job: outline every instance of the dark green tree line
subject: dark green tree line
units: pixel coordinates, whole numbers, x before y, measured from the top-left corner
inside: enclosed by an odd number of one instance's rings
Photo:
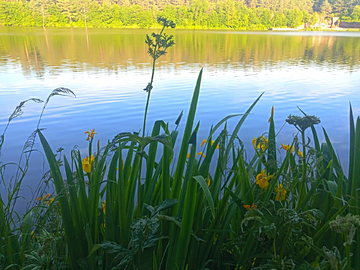
[[[32,26],[55,27],[95,27],[104,28],[137,27],[145,28],[157,26],[156,21],[157,16],[162,16],[174,21],[179,28],[239,29],[267,29],[273,27],[296,27],[307,22],[314,23],[319,19],[332,14],[341,16],[350,21],[359,20],[360,0],[224,0],[49,0],[11,1],[0,0],[0,25],[7,26]]]

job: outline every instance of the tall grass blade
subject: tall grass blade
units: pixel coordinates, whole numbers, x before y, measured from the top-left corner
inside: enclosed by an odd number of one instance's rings
[[[360,165],[359,167],[360,161],[360,118],[358,117],[357,116],[355,131],[355,139],[354,137],[355,143],[353,161],[352,187],[352,190],[350,202],[349,208],[350,206],[350,212],[354,215],[359,215],[360,213],[360,203],[358,195],[359,194],[360,186]],[[355,265],[360,265],[360,235],[359,231],[357,231],[356,236],[356,242]]]
[[[271,113],[269,130],[268,141],[268,156],[267,163],[268,173],[273,174],[275,173],[277,169],[277,165],[276,152],[277,151],[276,146],[276,137],[274,119],[274,107],[272,107]]]
[[[65,232],[65,236],[68,243],[73,243],[68,245],[70,259],[73,270],[78,268],[77,262],[80,258],[80,249],[79,242],[75,233],[74,225],[72,221],[69,203],[67,200],[67,196],[62,176],[54,154],[53,153],[48,143],[43,135],[40,130],[38,132],[40,140],[50,167],[52,174],[57,195],[57,199],[59,203],[62,217],[63,224]]]
[[[351,194],[354,169],[354,163],[355,143],[355,127],[353,113],[351,103],[350,104],[350,114],[349,118],[350,126],[350,139],[349,150],[350,150],[349,157],[349,165],[348,178],[347,195],[349,195]]]
[[[263,96],[264,92],[252,103],[252,104],[245,113],[240,120],[234,129],[231,136],[229,141],[225,152],[225,156],[228,157],[233,146],[237,135],[241,127],[245,120],[262,96]]]
[[[329,138],[325,129],[323,127],[323,131],[328,148],[331,155],[331,157],[333,161],[334,168],[338,175],[344,175],[342,168],[339,161],[337,157],[334,149]]]
[[[174,176],[171,193],[171,198],[175,198],[178,199],[180,194],[181,187],[184,169],[186,160],[189,141],[192,132],[195,115],[200,92],[200,88],[202,76],[203,69],[201,69],[199,74],[193,94],[192,99],[190,106],[187,120],[184,133],[182,142],[178,159],[177,165]],[[176,207],[174,207],[173,211],[176,211]]]
[[[199,184],[202,189],[203,189],[204,193],[209,205],[213,218],[215,218],[215,213],[214,202],[210,192],[209,188],[205,179],[200,174],[199,176],[195,176],[193,177]]]
[[[194,219],[195,206],[196,198],[196,189],[197,187],[195,179],[189,179],[189,180],[186,192],[184,207],[183,216],[179,237],[179,241],[177,246],[177,250],[175,260],[175,269],[184,269],[185,267],[187,255],[191,234],[192,227]]]

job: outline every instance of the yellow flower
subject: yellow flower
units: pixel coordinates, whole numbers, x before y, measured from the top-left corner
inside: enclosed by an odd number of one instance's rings
[[[90,140],[90,137],[92,139],[93,138],[95,134],[99,134],[97,133],[95,133],[95,129],[89,131],[87,131],[83,134],[88,134],[88,138],[87,136],[86,140]]]
[[[285,200],[285,196],[287,192],[283,187],[283,186],[281,183],[279,186],[275,188],[275,192],[278,194],[275,196],[275,200],[281,201]]]
[[[266,175],[265,170],[261,171],[256,177],[256,184],[260,186],[259,187],[263,189],[267,189],[268,185],[269,185],[267,176]]]
[[[201,152],[199,152],[195,154],[195,157],[199,155],[200,155],[205,158],[205,155]],[[187,159],[191,158],[190,157],[190,153],[187,154]],[[190,149],[191,151],[191,148]]]
[[[207,178],[208,182],[207,180],[207,185],[210,186],[210,178]]]
[[[107,212],[106,211],[106,200],[104,200],[104,203],[102,205],[103,209],[103,213]]]
[[[91,165],[94,160],[94,158],[92,154],[90,160],[89,157],[85,157],[82,161],[82,166],[83,170],[87,173],[90,173],[91,171]]]
[[[219,149],[219,145],[217,145],[215,149]],[[212,141],[211,145],[213,145],[215,142],[216,141]]]
[[[254,139],[252,141],[253,146],[256,151],[256,144],[257,138],[254,137]]]
[[[200,147],[201,147],[206,143],[208,142],[204,139],[203,139],[201,144]],[[216,141],[212,140],[211,144],[212,146],[215,142]],[[217,144],[216,149],[219,149],[219,145],[218,146]]]
[[[273,175],[270,175],[265,173],[265,169],[260,172],[262,173],[259,173],[256,177],[256,184],[261,188],[266,190],[269,184],[268,182],[272,177],[273,179]]]
[[[282,142],[281,144],[283,149],[287,151],[291,150],[292,153],[294,150],[294,148],[289,145],[290,144],[284,145]]]
[[[54,200],[53,196],[51,199],[46,201],[48,207],[49,205],[50,207],[51,202],[52,204]]]
[[[195,154],[195,157],[199,155],[201,155],[204,159],[206,156],[201,152],[199,152]]]
[[[254,204],[253,202],[252,206],[248,205],[243,205],[243,207],[247,210],[252,210],[258,207],[254,205]]]
[[[253,137],[255,138],[252,141],[252,143],[255,150],[257,148],[263,150],[261,151],[265,151],[267,149],[268,145],[268,139],[266,139],[264,135],[263,135],[258,138]],[[256,142],[258,143],[256,146]]]
[[[303,153],[299,150],[298,151],[298,155],[302,158],[303,157]]]

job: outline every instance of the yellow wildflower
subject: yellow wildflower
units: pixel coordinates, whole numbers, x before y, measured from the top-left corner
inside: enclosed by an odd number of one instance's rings
[[[85,157],[82,161],[82,165],[83,169],[86,173],[89,173],[91,170],[91,165],[94,160],[94,158],[92,154],[90,160],[89,157]]]
[[[255,150],[256,148],[256,142],[257,140],[254,136],[254,140],[253,138],[252,143]]]
[[[293,152],[294,150],[294,148],[289,145],[290,144],[285,145],[282,143],[281,142],[282,147],[284,150]]]
[[[201,152],[199,152],[195,154],[195,157],[199,155],[201,155],[204,159],[206,156]]]
[[[42,199],[42,200],[46,200],[49,196],[50,198],[50,194],[47,194],[43,196]]]
[[[88,134],[88,138],[87,136],[86,140],[90,140],[90,137],[92,139],[93,138],[95,134],[99,134],[97,133],[95,133],[95,129],[89,131],[87,131],[83,134]]]
[[[261,151],[265,151],[267,149],[268,145],[268,139],[266,139],[264,135],[263,135],[258,138],[253,137],[255,138],[252,141],[252,143],[255,150],[257,148],[263,150]],[[257,145],[255,144],[258,143]]]
[[[219,145],[217,145],[215,149],[219,149]],[[215,142],[216,141],[212,141],[211,145],[213,145]]]
[[[254,204],[253,202],[252,206],[248,205],[243,205],[243,207],[247,210],[252,210],[258,207],[254,205]]]
[[[261,188],[266,190],[269,184],[268,182],[272,177],[273,179],[273,175],[266,174],[264,168],[256,177],[256,184]]]
[[[303,153],[299,150],[298,151],[298,155],[302,158],[303,157]]]
[[[199,152],[195,154],[195,157],[199,155],[200,155],[205,158],[205,155],[201,152]],[[187,159],[191,158],[190,157],[190,153],[187,154]],[[192,147],[191,145],[190,152]]]
[[[201,144],[200,147],[201,147],[206,143],[208,142],[204,139],[203,139]],[[212,146],[215,142],[216,141],[212,140],[211,145]],[[219,149],[219,145],[218,146],[217,144],[216,149]]]
[[[210,186],[210,178],[207,178],[208,182],[207,180],[207,185]]]
[[[54,200],[53,196],[51,199],[46,201],[48,207],[49,205],[50,207],[51,202],[52,204]]]
[[[275,196],[275,200],[281,201],[285,200],[285,196],[287,192],[283,187],[283,186],[281,183],[279,186],[275,188],[275,192],[278,194]]]
[[[256,184],[260,186],[259,187],[263,189],[267,189],[268,185],[269,185],[268,180],[266,175],[265,170],[261,171],[256,177]]]
[[[103,213],[107,212],[106,211],[106,200],[104,200],[104,202],[102,204],[103,209]]]

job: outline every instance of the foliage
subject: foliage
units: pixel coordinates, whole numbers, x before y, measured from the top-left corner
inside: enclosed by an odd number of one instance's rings
[[[323,12],[326,16],[333,12],[345,16],[351,16],[351,20],[358,20],[356,1],[344,2],[338,1],[321,1],[305,0],[269,2],[257,0],[246,2],[231,0],[220,0],[216,1],[202,0],[195,0],[188,3],[179,2],[165,3],[157,2],[153,4],[145,0],[141,1],[117,2],[86,0],[35,0],[14,2],[5,0],[0,0],[0,25],[7,26],[31,26],[54,27],[84,27],[105,28],[134,27],[147,28],[160,26],[156,19],[160,15],[172,21],[180,28],[237,29],[247,30],[252,29],[264,30],[274,27],[297,27],[306,22],[314,23],[314,12]]]

